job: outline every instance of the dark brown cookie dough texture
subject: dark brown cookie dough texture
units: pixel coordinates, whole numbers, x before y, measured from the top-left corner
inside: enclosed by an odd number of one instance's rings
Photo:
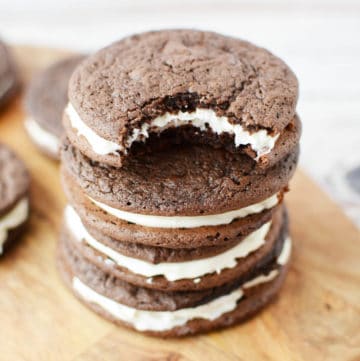
[[[12,99],[16,92],[19,87],[19,80],[14,61],[9,49],[4,42],[0,40],[0,110]]]
[[[30,120],[36,122],[41,129],[53,136],[57,139],[60,145],[60,139],[64,132],[62,122],[63,111],[68,102],[68,86],[69,80],[74,70],[85,57],[84,55],[74,55],[58,61],[40,72],[33,78],[26,90],[25,99],[25,108],[27,115],[26,121]],[[40,149],[48,155],[55,159],[59,159],[59,151],[55,152],[42,141],[42,139],[37,139],[42,134],[33,134],[29,130],[29,136]]]
[[[60,273],[66,284],[82,302],[102,316],[116,323],[154,336],[176,337],[205,332],[233,325],[248,319],[273,300],[283,283],[289,265],[291,242],[288,232],[288,217],[283,200],[298,162],[301,122],[296,113],[298,86],[296,77],[284,62],[266,50],[247,42],[215,33],[190,30],[167,30],[149,32],[128,37],[105,48],[83,61],[76,69],[69,82],[69,105],[63,116],[65,132],[61,148],[61,178],[68,202],[59,239],[57,259]],[[177,127],[171,125],[159,134],[151,133],[139,142],[129,143],[129,138],[156,118],[166,114],[192,113],[200,109],[209,111],[252,135],[277,136],[274,147],[260,158],[248,144],[234,147],[234,134],[218,134],[208,127],[204,130],[188,124]],[[121,151],[97,153],[91,142],[101,145],[105,141],[120,146]]]
[[[17,239],[23,229],[28,218],[29,206],[29,196],[30,176],[22,160],[11,150],[3,144],[0,144],[0,256],[11,244],[11,243]]]

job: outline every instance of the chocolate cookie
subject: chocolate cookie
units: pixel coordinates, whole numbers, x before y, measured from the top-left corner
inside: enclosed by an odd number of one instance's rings
[[[62,276],[69,287],[73,289],[76,295],[97,312],[117,323],[128,326],[147,333],[160,336],[176,336],[207,331],[227,325],[237,323],[246,316],[250,316],[268,302],[277,292],[282,282],[287,266],[290,249],[284,251],[286,243],[289,248],[289,239],[274,253],[272,258],[259,265],[238,279],[220,287],[200,291],[166,292],[138,287],[105,273],[94,264],[88,262],[76,249],[69,246],[66,239],[62,238],[59,245],[58,264]]]
[[[143,245],[179,249],[211,246],[224,246],[235,242],[258,228],[262,225],[270,220],[272,215],[282,202],[280,198],[279,204],[270,209],[238,219],[233,220],[230,224],[226,224],[214,226],[206,226],[191,228],[174,228],[146,227],[121,220],[109,214],[97,207],[81,192],[79,187],[74,187],[69,190],[66,185],[69,178],[64,182],[65,188],[65,192],[69,201],[80,216],[84,224],[92,234],[101,233],[101,239],[105,240],[109,237],[117,241],[129,244],[136,242]]]
[[[69,174],[84,191],[91,198],[99,203],[127,212],[145,215],[164,216],[203,216],[217,214],[240,209],[263,201],[272,196],[286,187],[294,172],[298,158],[298,147],[293,148],[284,158],[272,167],[264,170],[256,162],[241,154],[233,155],[221,149],[214,150],[204,146],[175,146],[165,152],[160,152],[129,158],[122,168],[115,168],[95,162],[85,156],[69,143],[65,142],[62,151],[62,164],[66,172],[65,177]]]
[[[9,50],[5,44],[0,40],[0,108],[6,105],[11,98],[16,94],[16,90],[18,89],[19,85],[18,77],[14,62]]]
[[[35,76],[28,87],[25,97],[25,106],[27,114],[25,121],[25,127],[32,141],[46,154],[53,158],[58,159],[59,157],[60,139],[63,134],[62,117],[64,109],[68,101],[68,83],[71,75],[76,67],[85,57],[82,55],[77,55],[58,61]]]
[[[28,218],[29,208],[29,183],[30,179],[29,174],[24,164],[7,146],[0,144],[0,254],[18,236]]]
[[[164,153],[159,153],[158,159],[164,159],[163,171],[161,171],[162,161],[156,161],[156,155],[152,154],[148,159],[143,157],[136,163],[136,169],[124,167],[119,170],[89,161],[72,146],[64,148],[62,173],[64,189],[70,202],[80,215],[85,225],[119,241],[173,248],[191,248],[205,246],[223,245],[248,234],[269,220],[274,209],[281,201],[283,192],[294,170],[297,159],[297,150],[275,167],[266,171],[239,163],[223,156],[230,154],[220,149],[209,153],[205,147],[180,148]],[[121,211],[132,211],[129,215],[141,216],[145,205],[147,211],[161,213],[159,218],[155,213],[154,224],[147,225],[148,218],[126,218],[128,214],[109,213],[103,206],[108,200],[123,199]],[[255,198],[258,191],[267,199]],[[132,199],[140,206],[134,211]],[[249,161],[254,162],[244,155],[236,155]],[[102,191],[102,201],[95,203]],[[235,215],[229,218],[223,216],[228,214]],[[239,207],[235,211],[229,207]],[[212,213],[207,218],[206,213]]]
[[[297,135],[290,132],[288,127],[296,123],[295,110],[298,94],[298,84],[295,76],[285,63],[266,50],[241,40],[210,32],[191,30],[166,30],[135,35],[119,41],[89,57],[73,74],[69,87],[69,105],[65,113],[64,122],[69,139],[92,159],[120,167],[134,145],[145,142],[153,133],[157,136],[170,130],[170,143],[179,141],[179,137],[194,143],[210,144],[215,147],[224,147],[231,151],[244,152],[261,163],[276,162],[279,158],[273,155],[275,148],[282,158],[284,153],[278,145]]]
[[[112,275],[119,279],[141,287],[170,291],[184,290],[188,291],[215,288],[237,279],[274,257],[274,252],[280,248],[287,233],[287,217],[283,218],[283,210],[279,209],[274,215],[271,224],[266,224],[246,237],[240,240],[232,247],[214,255],[198,258],[194,257],[183,262],[179,261],[175,262],[166,261],[156,266],[148,262],[141,261],[136,258],[125,256],[112,248],[91,237],[78,233],[83,226],[73,220],[76,215],[72,213],[70,218],[65,217],[65,226],[63,233],[71,247],[76,248],[87,259],[108,274]],[[201,252],[201,248],[197,251]]]

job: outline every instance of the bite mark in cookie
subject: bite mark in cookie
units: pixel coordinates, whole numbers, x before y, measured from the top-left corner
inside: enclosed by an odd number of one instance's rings
[[[136,128],[132,129],[132,133],[125,141],[125,146],[105,139],[100,136],[83,122],[73,106],[70,103],[65,110],[70,121],[71,126],[75,129],[78,136],[83,136],[89,144],[94,152],[100,155],[116,154],[119,152],[127,155],[134,142],[145,142],[148,137],[152,134],[159,134],[168,129],[189,126],[195,127],[201,132],[209,131],[221,137],[224,134],[231,135],[234,139],[234,147],[238,148],[241,146],[250,146],[255,153],[255,159],[258,160],[265,155],[271,152],[280,134],[269,135],[267,130],[263,129],[251,132],[243,128],[242,124],[231,124],[228,118],[223,116],[218,117],[212,109],[197,109],[193,112],[179,112],[175,114],[167,113],[154,119],[149,123],[142,124],[141,128]]]

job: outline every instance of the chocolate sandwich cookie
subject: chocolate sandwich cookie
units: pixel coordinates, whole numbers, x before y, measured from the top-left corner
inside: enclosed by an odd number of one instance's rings
[[[287,218],[284,214],[283,209],[278,209],[272,220],[239,241],[230,248],[221,251],[217,250],[215,255],[202,256],[200,247],[197,252],[201,256],[197,257],[188,252],[188,260],[174,262],[166,261],[156,264],[125,255],[103,243],[89,234],[76,214],[68,208],[65,217],[64,231],[71,247],[76,248],[84,257],[97,266],[117,278],[138,286],[155,289],[173,291],[185,290],[187,291],[214,288],[238,279],[264,262],[272,256],[277,243],[282,243],[287,233]],[[160,253],[162,248],[158,248]]]
[[[27,114],[25,121],[25,127],[32,141],[46,154],[53,158],[58,159],[59,155],[60,139],[63,134],[62,117],[64,109],[68,101],[68,83],[71,75],[76,67],[85,57],[82,55],[77,55],[59,61],[37,74],[31,82],[27,90],[25,97],[25,106]]]
[[[192,30],[165,30],[139,34],[125,38],[101,50],[82,63],[73,74],[69,86],[69,103],[64,114],[64,123],[68,137],[82,152],[94,160],[120,167],[131,152],[155,136],[155,144],[169,144],[185,141],[204,144],[246,154],[264,166],[272,165],[282,158],[298,140],[300,135],[300,124],[295,112],[298,94],[298,84],[295,76],[285,63],[271,53],[248,42],[214,33]],[[164,134],[167,141],[161,141]]]
[[[90,160],[71,145],[65,144],[62,153],[62,175],[64,188],[70,202],[79,214],[86,226],[91,227],[114,239],[124,242],[134,242],[148,245],[172,248],[191,248],[205,246],[223,245],[248,234],[269,220],[274,209],[281,202],[283,193],[295,169],[298,155],[298,147],[272,168],[264,170],[248,157],[240,154],[233,155],[221,149],[214,150],[203,146],[183,146],[173,147],[166,152],[159,152],[128,159],[123,167],[119,169],[97,163]]]
[[[260,261],[251,269],[241,275],[237,278],[218,287],[214,287],[210,289],[172,291],[174,290],[158,290],[147,287],[141,287],[125,281],[100,267],[86,258],[76,247],[74,248],[68,238],[67,232],[63,232],[60,237],[60,241],[58,254],[61,268],[75,276],[94,290],[122,304],[142,310],[155,311],[174,311],[182,308],[195,307],[213,300],[219,296],[230,291],[262,274],[266,275],[275,269],[280,268],[276,261],[285,246],[285,239],[279,239],[273,247],[271,253],[267,258]]]
[[[133,223],[106,212],[87,197],[83,190],[74,182],[70,176],[63,172],[63,182],[65,193],[69,201],[81,218],[84,224],[92,234],[97,233],[101,233],[103,239],[110,237],[117,241],[129,244],[136,243],[145,245],[178,249],[210,246],[223,246],[230,244],[254,231],[262,225],[270,220],[273,213],[279,206],[282,202],[283,192],[276,194],[265,202],[270,208],[262,210],[256,207],[246,208],[254,211],[255,213],[238,218],[234,218],[230,223],[224,222],[225,224],[197,226],[186,228],[174,225],[173,228],[165,228],[160,226],[146,226],[139,224]]]
[[[4,106],[16,93],[19,86],[18,76],[14,62],[9,50],[5,44],[0,40],[0,108]]]
[[[0,254],[16,239],[22,229],[28,218],[29,208],[29,187],[30,179],[29,174],[24,164],[7,146],[0,144]]]
[[[58,265],[64,280],[80,299],[97,312],[115,322],[151,334],[161,336],[182,336],[188,334],[203,332],[234,324],[253,314],[272,299],[278,290],[283,280],[291,250],[291,242],[289,238],[282,242],[278,242],[273,251],[272,256],[235,280],[222,286],[200,291],[183,291],[167,292],[135,286],[105,272],[95,264],[88,261],[78,250],[69,244],[64,232],[59,243]]]

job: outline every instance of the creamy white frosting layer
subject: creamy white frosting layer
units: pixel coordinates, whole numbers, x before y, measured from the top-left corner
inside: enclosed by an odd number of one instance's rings
[[[279,275],[279,270],[273,270],[267,275],[261,275],[245,283],[242,287],[231,292],[203,305],[197,307],[180,309],[175,311],[150,311],[140,310],[121,304],[98,293],[86,285],[76,277],[73,278],[72,285],[75,292],[86,301],[97,305],[114,318],[130,324],[139,331],[165,331],[176,327],[181,326],[194,319],[204,319],[212,321],[227,313],[236,309],[238,303],[244,295],[243,288],[247,289],[258,285],[262,283],[269,282],[275,279]],[[285,242],[292,243],[289,237]],[[283,261],[286,258],[282,257]]]
[[[166,228],[192,228],[206,226],[214,226],[228,224],[236,219],[243,218],[249,215],[258,213],[271,208],[278,204],[279,198],[277,194],[276,194],[260,202],[240,209],[219,214],[196,216],[161,216],[137,214],[117,209],[95,200],[88,196],[89,199],[97,206],[106,212],[122,220],[139,225],[147,227]]]
[[[15,228],[23,223],[27,219],[29,211],[29,201],[27,198],[23,198],[6,214],[0,218],[0,255],[3,250],[3,245],[7,238],[9,230]]]
[[[120,266],[125,268],[134,273],[148,278],[161,275],[165,277],[168,281],[175,281],[183,279],[196,279],[215,272],[220,273],[225,269],[232,268],[237,265],[238,259],[246,257],[251,253],[259,249],[266,242],[265,238],[270,228],[271,222],[265,224],[242,240],[238,245],[220,254],[211,257],[195,260],[183,262],[166,262],[155,264],[131,257],[126,256],[101,243],[89,234],[75,210],[71,206],[67,206],[65,212],[65,217],[66,225],[78,241],[84,241],[93,248],[108,257]]]
[[[95,153],[100,155],[115,154],[119,151],[124,151],[123,147],[118,144],[114,142],[109,141],[101,137],[97,134],[89,127],[83,122],[73,106],[69,103],[66,108],[65,111],[70,121],[72,128],[76,129],[78,136],[83,136],[87,141]]]
[[[278,275],[279,271],[276,269],[275,269],[271,271],[266,275],[262,275],[258,276],[251,280],[243,284],[243,286],[242,286],[244,289],[253,287],[263,283],[269,282],[276,278]]]
[[[53,154],[58,154],[60,147],[60,140],[54,135],[43,128],[32,118],[28,116],[25,120],[24,124],[27,131],[32,140],[39,146],[47,150]]]
[[[219,116],[211,109],[198,108],[192,112],[179,112],[175,114],[167,113],[154,119],[149,123],[143,123],[140,128],[133,129],[132,133],[125,142],[127,148],[130,148],[133,142],[138,141],[143,141],[148,138],[150,133],[159,133],[171,127],[179,127],[185,125],[191,125],[203,131],[210,129],[216,134],[220,135],[226,133],[234,135],[234,143],[236,147],[243,145],[250,145],[252,149],[256,152],[258,158],[270,152],[274,147],[279,135],[272,136],[264,129],[254,132],[250,132],[244,128],[239,124],[232,124],[226,116]],[[85,137],[95,153],[102,155],[109,154],[113,154],[119,151],[125,152],[124,148],[115,142],[109,141],[101,137],[83,122],[73,106],[69,103],[66,110],[68,116],[72,127],[76,129],[79,135],[83,135]]]

